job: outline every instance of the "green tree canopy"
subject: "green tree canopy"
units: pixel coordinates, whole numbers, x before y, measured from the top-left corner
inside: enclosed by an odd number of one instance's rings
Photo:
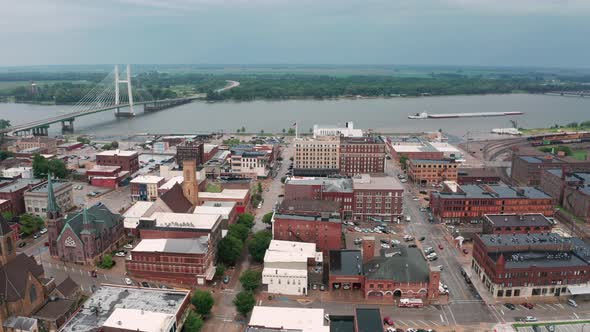
[[[0,119],[0,129],[5,129],[11,127],[11,124],[10,120],[2,119]]]
[[[226,270],[226,268],[224,264],[220,263],[216,265],[215,277],[219,277],[223,276]]]
[[[262,277],[261,272],[262,271],[252,270],[246,270],[241,274],[240,279],[239,279],[241,283],[243,288],[248,291],[255,291],[260,286]]]
[[[101,268],[106,269],[110,269],[114,264],[112,257],[110,254],[105,254],[102,259],[102,260],[99,265],[100,265]]]
[[[201,330],[204,324],[204,322],[201,316],[194,311],[191,310],[188,315],[184,323],[183,328],[183,332],[197,332]]]
[[[227,265],[234,265],[240,256],[243,250],[243,242],[239,239],[234,236],[228,235],[220,241],[218,248],[218,260]]]
[[[36,178],[42,178],[47,177],[48,172],[51,172],[52,176],[60,178],[65,178],[67,175],[67,168],[65,164],[62,160],[54,159],[48,160],[44,157],[36,153],[33,158],[33,173]]]
[[[402,169],[405,170],[407,166],[408,157],[404,154],[401,154],[400,157],[399,162]]]
[[[263,191],[262,183],[260,181],[259,183],[258,181],[257,186],[258,193],[262,193]]]
[[[237,224],[242,224],[244,225],[250,229],[253,227],[254,223],[254,216],[251,214],[247,213],[243,213],[238,216]]]
[[[21,226],[21,231],[27,235],[31,235],[39,230],[44,227],[44,223],[43,219],[37,216],[30,214],[26,213],[26,214],[21,215],[19,219],[19,222]]]
[[[271,223],[272,218],[273,214],[273,212],[270,212],[266,214],[262,217],[262,222],[270,225]]]
[[[13,154],[12,153],[8,151],[0,150],[0,161],[6,160],[7,159],[13,156]]]
[[[207,316],[210,312],[214,304],[214,300],[211,292],[197,289],[191,299],[191,302],[196,309],[196,312],[203,316]]]
[[[248,237],[250,230],[246,225],[238,223],[231,225],[228,228],[228,234],[226,235],[234,236],[239,239],[243,242],[245,242]]]
[[[253,237],[249,240],[248,245],[248,249],[254,261],[259,262],[263,262],[265,253],[269,246],[272,239],[272,233],[267,230],[261,230],[263,231],[256,232]]]
[[[253,308],[256,302],[256,300],[252,292],[246,291],[244,291],[237,294],[233,302],[236,307],[236,310],[244,316],[247,316],[250,311],[252,311]]]

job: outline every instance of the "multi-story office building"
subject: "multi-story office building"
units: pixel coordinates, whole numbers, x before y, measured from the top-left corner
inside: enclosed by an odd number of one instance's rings
[[[176,161],[182,169],[184,160],[194,160],[198,166],[204,163],[204,142],[197,140],[187,140],[175,146],[177,150],[176,157]]]
[[[335,174],[339,172],[339,160],[340,138],[328,136],[315,139],[301,139],[294,141],[295,149],[295,153],[293,165],[293,171],[295,175],[318,176],[323,176],[331,174]]]
[[[385,161],[385,143],[379,136],[366,136],[362,137],[342,137],[340,140],[339,162],[340,174],[351,176],[359,174],[367,174],[384,173]]]
[[[360,221],[369,221],[392,222],[400,218],[403,213],[403,195],[404,189],[400,182],[394,177],[381,177],[364,174],[364,175],[353,178],[354,195],[353,202],[353,220]]]
[[[407,165],[407,173],[409,178],[417,184],[424,185],[437,184],[446,181],[457,181],[457,170],[458,164],[452,160],[448,159],[409,159]]]
[[[100,166],[120,166],[122,171],[128,171],[130,175],[136,173],[139,169],[139,163],[138,154],[136,151],[114,150],[110,150],[108,151],[104,151],[96,154],[96,164]]]

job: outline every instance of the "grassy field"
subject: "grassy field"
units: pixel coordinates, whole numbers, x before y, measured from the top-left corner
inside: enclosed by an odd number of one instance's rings
[[[11,89],[22,86],[29,86],[31,82],[29,81],[0,81],[0,90],[9,89]],[[72,83],[87,83],[87,81],[73,81],[53,80],[48,80],[50,81],[45,81],[37,82],[38,85],[52,84],[57,83],[67,82]]]
[[[581,149],[573,149],[572,148],[570,157],[583,161],[586,160],[588,154],[587,150]],[[548,146],[543,146],[537,149],[546,152],[546,150],[553,148],[557,151],[559,149],[560,145],[546,145]]]

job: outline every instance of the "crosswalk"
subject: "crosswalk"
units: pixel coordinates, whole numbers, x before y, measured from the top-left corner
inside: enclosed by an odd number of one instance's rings
[[[534,308],[532,309],[528,309],[518,304],[515,304],[515,309],[511,310],[507,308],[502,304],[497,304],[495,305],[498,309],[504,311],[502,312],[517,311],[522,311],[527,312],[536,310],[555,311],[561,311],[565,309],[564,305],[559,303],[555,303],[553,304],[535,304]]]

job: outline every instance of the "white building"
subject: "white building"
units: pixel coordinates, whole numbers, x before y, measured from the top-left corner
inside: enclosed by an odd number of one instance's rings
[[[124,218],[124,226],[126,233],[134,233],[138,227],[141,217],[145,216],[147,212],[154,204],[154,202],[142,201],[138,201],[125,212],[123,216]]]
[[[254,306],[248,327],[253,328],[283,331],[319,332],[330,332],[330,326],[324,325],[325,321],[324,316],[324,309],[300,308],[272,307]]]
[[[321,252],[316,252],[316,245],[312,243],[272,240],[270,245],[265,254],[264,261],[264,268],[262,274],[262,283],[266,286],[269,293],[292,295],[303,295],[307,294],[308,288],[308,266],[313,262],[320,263],[324,260]]]
[[[14,178],[20,175],[23,179],[29,178],[33,178],[33,172],[32,167],[12,167],[14,168],[10,168],[2,170],[2,176],[6,178]]]
[[[314,125],[313,130],[313,138],[317,138],[323,136],[335,136],[356,137],[362,137],[364,132],[360,129],[354,129],[353,122],[346,122],[344,127],[326,126],[318,125]]]
[[[131,180],[131,195],[133,200],[145,200],[154,201],[159,197],[158,189],[165,181],[164,177],[157,176],[151,175],[141,175]]]

